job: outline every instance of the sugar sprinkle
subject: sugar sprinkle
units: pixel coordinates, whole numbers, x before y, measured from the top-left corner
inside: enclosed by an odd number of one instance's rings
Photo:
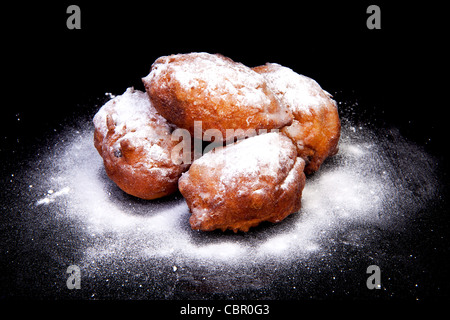
[[[93,130],[90,124],[76,134],[69,130],[64,138],[65,143],[55,147],[51,157],[47,154],[50,173],[38,168],[33,174],[33,188],[46,196],[31,201],[38,206],[52,206],[52,210],[47,211],[48,219],[56,219],[75,225],[82,238],[89,240],[83,249],[82,260],[76,263],[90,270],[99,263],[110,264],[127,258],[130,262],[170,259],[168,267],[178,272],[183,264],[244,266],[250,264],[264,264],[270,261],[287,262],[317,254],[330,245],[326,235],[354,222],[360,222],[374,227],[388,224],[403,217],[402,205],[419,208],[433,199],[436,181],[433,171],[432,159],[418,147],[403,140],[397,135],[397,144],[390,147],[388,142],[368,129],[352,126],[344,121],[339,154],[329,159],[315,175],[308,177],[303,193],[301,210],[278,224],[265,224],[245,234],[217,233],[204,233],[191,230],[188,222],[189,210],[181,195],[153,201],[143,201],[126,195],[111,182],[104,172],[103,163],[92,143]],[[405,162],[394,163],[386,157],[395,148],[398,155],[404,148],[405,154],[414,155]],[[410,190],[411,176],[422,186],[420,196]],[[364,239],[357,238],[352,243],[356,246],[364,246]],[[421,166],[420,175],[415,169]]]

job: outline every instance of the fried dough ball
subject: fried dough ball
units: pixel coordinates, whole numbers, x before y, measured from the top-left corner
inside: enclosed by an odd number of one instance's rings
[[[305,172],[309,174],[318,170],[325,159],[337,153],[338,149],[338,142],[340,135],[340,122],[337,107],[335,101],[331,99],[331,95],[322,89],[317,82],[310,78],[299,74],[288,68],[275,63],[270,63],[252,69],[264,76],[269,86],[278,97],[290,110],[294,116],[294,120],[292,125],[284,127],[281,131],[291,138],[296,145],[298,151],[298,155],[303,158],[306,162]]]
[[[176,164],[172,161],[171,154],[172,149],[178,142],[170,140],[173,127],[162,117],[156,111],[151,104],[146,93],[128,87],[124,94],[109,101],[98,111],[93,120],[95,128],[94,139],[94,145],[103,159],[106,172],[110,179],[116,183],[118,187],[128,194],[144,199],[155,199],[170,194],[177,190],[178,177],[189,167],[185,164]],[[175,159],[175,163],[181,163],[180,159]],[[175,158],[180,155],[176,154]]]
[[[271,129],[278,128],[291,124],[293,119],[292,115],[268,87],[263,77],[248,67],[218,54],[200,53],[192,53],[159,57],[153,64],[150,74],[142,79],[151,101],[160,114],[173,124],[190,131],[194,136],[194,121],[202,121],[202,132],[210,129],[220,130],[224,141],[226,137],[226,129],[256,129]]]
[[[192,229],[207,231],[218,229],[224,231],[228,229],[247,232],[250,227],[257,226],[261,221],[279,222],[292,213],[300,210],[302,191],[305,183],[304,166],[304,160],[297,156],[296,148],[290,139],[280,133],[273,132],[252,137],[221,148],[214,149],[193,162],[189,170],[183,174],[179,181],[179,188],[186,201],[191,212],[190,222]]]

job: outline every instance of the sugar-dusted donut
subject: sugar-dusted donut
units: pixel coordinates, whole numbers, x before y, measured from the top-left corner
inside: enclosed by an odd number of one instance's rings
[[[296,145],[299,156],[303,158],[306,162],[305,173],[311,173],[317,171],[325,159],[338,151],[338,142],[340,135],[340,122],[337,107],[335,102],[328,93],[321,88],[317,82],[310,78],[299,74],[295,72],[291,69],[274,63],[270,63],[252,69],[264,76],[268,85],[277,96],[290,110],[294,116],[294,120],[292,125],[284,127],[281,131],[291,138]]]
[[[216,129],[220,131],[224,141],[227,134],[226,130],[272,129],[291,124],[293,118],[291,113],[279,100],[267,85],[263,77],[249,67],[218,54],[200,53],[190,53],[159,57],[153,64],[150,74],[142,79],[151,101],[160,114],[173,124],[190,131],[194,136],[194,121],[201,121],[203,133],[209,129]]]
[[[170,194],[177,190],[178,179],[189,166],[178,159],[171,158],[181,156],[176,153],[172,154],[172,150],[178,142],[170,140],[173,128],[152,106],[146,93],[128,87],[124,94],[109,101],[98,111],[93,120],[95,129],[94,136],[94,145],[103,159],[104,164],[107,175],[126,193],[144,199],[154,199]]]
[[[186,201],[191,212],[190,222],[192,229],[208,231],[219,229],[223,230],[230,229],[236,232],[240,230],[245,232],[263,221],[278,222],[290,214],[299,210],[301,205],[301,197],[305,182],[304,167],[304,160],[297,156],[297,151],[292,141],[281,133],[273,132],[252,137],[221,148],[214,149],[193,162],[189,170],[183,174],[179,181],[179,188]]]

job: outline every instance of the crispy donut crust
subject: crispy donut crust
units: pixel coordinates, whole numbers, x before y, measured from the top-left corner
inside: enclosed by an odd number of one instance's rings
[[[290,69],[274,63],[270,63],[252,69],[264,76],[269,86],[282,102],[290,109],[294,116],[293,123],[289,126],[284,127],[281,131],[291,138],[297,148],[298,155],[306,161],[305,173],[310,174],[316,172],[327,157],[331,156],[337,153],[341,127],[336,103],[327,92],[322,89],[317,82],[310,78],[296,73]]]
[[[219,129],[225,141],[226,129],[268,129],[279,128],[292,123],[293,117],[291,113],[278,99],[267,85],[263,77],[248,67],[218,54],[198,53],[189,53],[160,57],[153,64],[150,74],[142,80],[152,103],[161,115],[177,126],[188,130],[194,136],[194,121],[202,121],[202,128],[203,132],[209,129]]]
[[[94,145],[103,159],[105,169],[108,176],[121,189],[125,192],[136,197],[149,200],[159,198],[171,194],[177,190],[178,179],[189,166],[185,164],[174,164],[171,159],[171,150],[178,143],[171,140],[171,133],[173,129],[169,123],[157,113],[151,104],[146,93],[129,88],[124,94],[107,102],[94,117]]]
[[[268,133],[243,140],[231,145],[211,151],[198,160],[194,161],[189,170],[183,174],[179,181],[179,188],[186,201],[191,212],[190,222],[192,229],[198,230],[209,231],[217,229],[248,232],[249,228],[256,226],[263,221],[279,222],[292,213],[300,210],[302,191],[305,185],[304,160],[297,156],[295,147],[289,138],[280,133]]]

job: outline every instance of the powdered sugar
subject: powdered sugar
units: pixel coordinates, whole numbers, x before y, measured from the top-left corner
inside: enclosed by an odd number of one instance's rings
[[[190,214],[184,199],[179,194],[153,201],[143,201],[124,194],[105,174],[102,161],[92,144],[93,127],[90,122],[76,130],[67,129],[58,136],[59,143],[50,143],[48,152],[34,157],[30,166],[22,172],[15,171],[10,183],[11,194],[21,195],[11,198],[15,203],[24,202],[23,211],[17,212],[21,222],[18,242],[31,243],[31,249],[60,263],[52,272],[61,274],[60,284],[65,291],[65,271],[68,265],[77,264],[82,270],[82,291],[86,298],[118,297],[143,299],[156,298],[181,298],[191,296],[205,299],[222,292],[239,298],[244,291],[259,297],[278,297],[271,294],[274,286],[288,287],[289,283],[299,286],[309,281],[329,281],[330,273],[337,275],[338,269],[351,270],[357,258],[362,259],[363,266],[379,262],[390,264],[389,242],[409,227],[407,219],[415,219],[430,202],[437,202],[436,191],[440,186],[434,172],[434,159],[419,147],[406,141],[398,132],[385,131],[375,132],[365,127],[352,125],[344,119],[340,151],[336,156],[327,160],[318,172],[307,178],[302,198],[302,209],[277,224],[266,223],[245,233],[197,232],[191,230],[188,222]],[[365,279],[365,268],[346,275],[345,280],[356,274]],[[299,277],[290,283],[286,275]],[[391,238],[385,236],[392,229]]]
[[[128,88],[123,94],[114,98],[109,101],[98,111],[93,120],[95,128],[106,138],[109,130],[111,136],[119,137],[112,146],[110,152],[113,153],[117,150],[120,150],[120,145],[122,141],[127,140],[136,148],[144,151],[146,155],[146,161],[142,161],[142,165],[148,166],[148,169],[161,169],[153,167],[155,163],[160,163],[166,161],[170,161],[170,152],[159,145],[165,140],[170,141],[170,136],[171,128],[168,122],[162,117],[157,112],[153,107],[146,93],[136,90],[132,88]],[[113,124],[108,124],[108,116],[112,117]]]
[[[156,110],[152,107],[146,93],[136,90],[132,88],[128,88],[121,96],[111,96],[114,98],[109,101],[98,111],[93,120],[95,127],[98,128],[105,137],[108,132],[107,119],[107,115],[110,114],[114,123],[114,129],[115,133],[121,134],[125,135],[128,131],[131,134],[136,134],[134,131],[147,127],[148,119],[155,119],[159,123],[164,125],[168,123],[166,120],[157,114]]]
[[[92,131],[88,130],[71,138],[52,161],[53,165],[52,175],[46,175],[50,180],[43,185],[46,191],[50,183],[53,190],[70,190],[70,197],[52,197],[53,212],[61,219],[78,220],[83,227],[78,231],[95,240],[90,247],[85,250],[83,261],[78,262],[86,268],[94,261],[119,259],[124,256],[145,259],[176,257],[179,264],[186,259],[190,261],[203,261],[245,264],[247,260],[263,262],[272,257],[278,259],[292,259],[321,249],[325,230],[342,228],[350,221],[364,220],[368,223],[384,223],[395,217],[395,208],[402,193],[395,170],[389,162],[384,161],[384,151],[378,147],[372,135],[362,139],[354,139],[352,135],[368,134],[364,131],[352,132],[344,126],[340,153],[312,177],[308,177],[303,192],[301,211],[286,221],[255,232],[261,234],[264,240],[248,241],[244,235],[217,235],[215,242],[194,240],[203,237],[201,233],[193,239],[188,220],[190,211],[180,195],[166,200],[141,202],[125,196],[103,173],[102,162],[92,145]],[[251,174],[261,162],[270,164],[265,174],[271,175],[279,164],[278,157],[284,153],[274,132],[256,137],[240,142],[241,148],[230,148],[233,160],[242,155],[241,167],[229,165],[229,178],[239,172]],[[251,154],[258,150],[258,139],[273,145],[273,149],[251,159]],[[196,161],[213,166],[209,161],[212,156],[207,154]],[[37,191],[43,182],[41,174],[37,180],[32,182]],[[391,215],[379,216],[387,206]],[[37,201],[44,204],[49,195]],[[426,172],[429,180],[433,173]],[[290,181],[287,175],[285,182]]]
[[[289,150],[290,141],[283,137],[278,133],[271,132],[240,141],[236,144],[214,150],[206,154],[193,163],[197,165],[213,168],[220,168],[221,172],[221,182],[226,186],[232,186],[242,180],[242,177],[248,177],[257,181],[262,177],[270,177],[274,180],[280,173],[283,165],[292,169],[294,159],[290,157],[293,154]]]
[[[230,96],[240,106],[247,106],[262,109],[262,106],[270,104],[270,100],[261,88],[264,86],[264,78],[243,64],[234,62],[222,56],[202,52],[189,54],[190,59],[189,63],[171,61],[170,56],[161,58],[153,66],[152,72],[143,80],[150,82],[153,79],[158,77],[161,73],[170,71],[179,85],[187,92],[192,88],[201,89],[204,95],[217,105],[220,105],[222,99],[230,99]]]
[[[281,188],[286,190],[290,188],[293,182],[294,184],[295,180],[295,170],[291,170],[281,185]],[[303,159],[298,157],[298,158],[295,160],[299,162],[298,164],[296,163],[295,165],[300,165],[300,163],[303,163],[304,165],[304,161]]]
[[[36,205],[41,205],[48,204],[55,201],[57,197],[64,196],[62,195],[66,195],[70,192],[70,188],[69,187],[65,187],[55,193],[52,189],[48,191],[46,196],[43,198],[39,199],[36,203]]]
[[[315,80],[295,72],[291,69],[275,63],[269,63],[264,66],[268,68],[268,72],[263,72],[261,73],[267,81],[269,87],[277,96],[294,114],[297,112],[310,112],[310,109],[321,108],[329,103],[330,95],[320,87],[320,86]]]

